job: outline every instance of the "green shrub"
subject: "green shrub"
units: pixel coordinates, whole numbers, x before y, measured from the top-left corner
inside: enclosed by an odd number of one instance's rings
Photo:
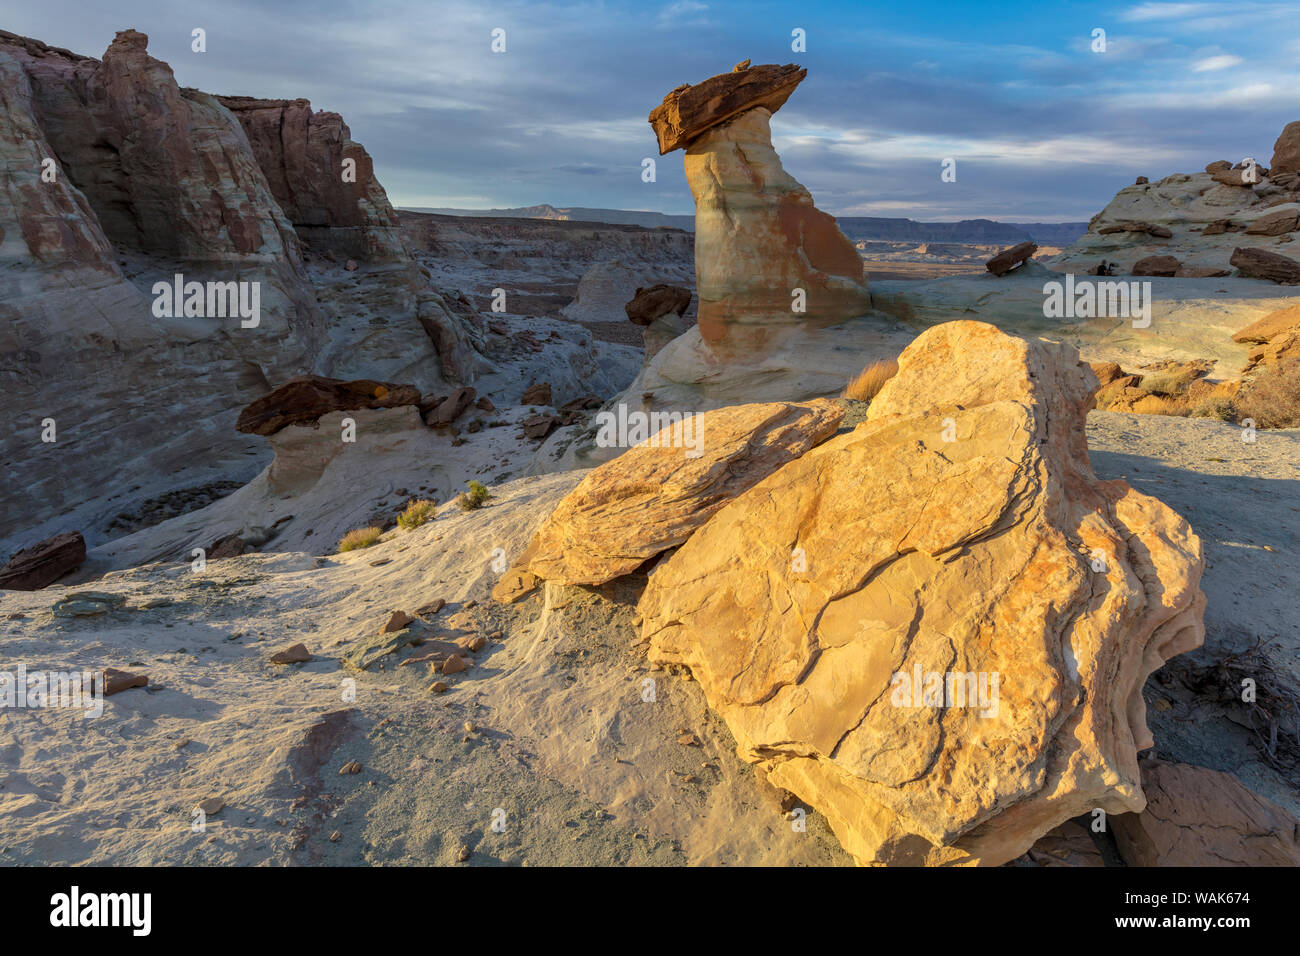
[[[436,501],[425,499],[411,499],[404,510],[396,518],[398,526],[405,530],[411,530],[420,526],[433,518],[437,505]]]
[[[486,486],[476,480],[472,480],[467,483],[468,491],[459,495],[456,500],[456,504],[464,511],[474,510],[481,507],[490,496],[490,492]]]

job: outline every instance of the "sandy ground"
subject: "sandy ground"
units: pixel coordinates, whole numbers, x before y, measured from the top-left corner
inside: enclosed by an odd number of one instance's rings
[[[412,531],[392,531],[379,546],[343,555],[260,554],[214,562],[201,574],[180,563],[162,563],[115,572],[93,584],[0,595],[0,661],[60,671],[111,666],[149,674],[151,684],[107,698],[103,717],[88,720],[68,709],[0,709],[0,860],[6,863],[457,864],[464,847],[468,864],[848,864],[819,815],[809,813],[802,833],[782,814],[778,794],[735,756],[733,742],[690,678],[649,668],[637,645],[631,609],[642,582],[633,576],[606,591],[549,588],[510,608],[488,601],[495,555],[516,555],[549,509],[581,476],[568,473],[510,481],[479,512],[443,507],[435,521]],[[1257,791],[1299,813],[1294,769],[1264,759],[1247,710],[1195,683],[1202,668],[1263,638],[1274,639],[1268,658],[1293,689],[1300,664],[1296,595],[1300,590],[1300,431],[1261,433],[1253,446],[1240,441],[1239,429],[1217,422],[1094,413],[1088,422],[1094,465],[1102,477],[1124,477],[1188,515],[1207,545],[1207,648],[1173,662],[1148,684],[1149,717],[1162,755],[1234,772]],[[394,609],[412,611],[440,596],[448,605],[413,628],[422,638],[489,637],[468,672],[447,678],[448,692],[431,695],[427,665],[398,666],[422,650],[408,646],[364,674],[344,669],[340,657],[376,631]],[[54,603],[86,587],[122,596],[124,605],[85,618],[55,617]],[[272,665],[269,654],[299,640],[315,655],[306,665]],[[228,804],[195,832],[196,802],[216,795]],[[362,772],[339,774],[354,759]]]

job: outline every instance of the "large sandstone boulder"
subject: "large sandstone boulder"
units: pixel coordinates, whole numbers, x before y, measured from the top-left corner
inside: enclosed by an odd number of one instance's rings
[[[771,141],[770,121],[773,110],[760,98],[744,98],[732,108],[711,109],[692,138],[669,138],[670,149],[686,144],[685,173],[696,204],[695,231],[696,283],[699,331],[721,361],[768,351],[784,329],[825,327],[866,313],[871,307],[860,255],[829,215],[815,208],[811,194],[785,171]],[[704,81],[699,88],[744,82],[743,78],[760,71],[793,68],[756,67]],[[651,116],[652,125],[675,97],[680,101],[686,94],[675,90]],[[803,70],[789,75],[793,85],[803,78]]]
[[[1232,775],[1197,766],[1154,760],[1142,761],[1142,779],[1147,802],[1142,812],[1115,816],[1111,821],[1119,851],[1129,866],[1300,866],[1300,821],[1278,805],[1250,791]]]
[[[1300,262],[1292,258],[1263,249],[1235,247],[1230,259],[1230,264],[1238,268],[1242,276],[1276,282],[1285,285],[1300,285]]]
[[[1285,126],[1275,143],[1274,150],[1270,164],[1272,174],[1300,174],[1300,121],[1293,121]]]
[[[1098,481],[1091,470],[1083,427],[1097,380],[1069,346],[1015,338],[981,322],[954,322],[925,331],[899,357],[899,371],[872,402],[866,422],[786,465],[732,501],[654,570],[638,607],[652,660],[687,666],[732,732],[740,754],[825,815],[845,847],[863,864],[1000,864],[1020,856],[1053,827],[1086,811],[1137,812],[1144,806],[1136,751],[1152,746],[1141,693],[1145,678],[1168,658],[1203,642],[1202,545],[1184,519],[1121,481]]]
[[[843,406],[823,399],[803,404],[753,404],[725,408],[678,421],[593,471],[562,501],[534,536],[517,566],[540,578],[562,584],[600,584],[633,571],[648,559],[686,541],[692,533],[736,496],[833,435],[845,413]]]

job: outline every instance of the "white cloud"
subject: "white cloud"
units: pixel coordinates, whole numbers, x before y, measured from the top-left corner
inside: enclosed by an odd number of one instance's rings
[[[1244,62],[1242,58],[1234,55],[1226,54],[1204,58],[1196,62],[1193,66],[1194,72],[1202,72],[1220,70],[1236,66]]]

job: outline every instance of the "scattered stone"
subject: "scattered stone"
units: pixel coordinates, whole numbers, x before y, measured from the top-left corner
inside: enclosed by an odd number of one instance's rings
[[[342,838],[341,831],[336,830],[331,833],[329,837],[329,841],[333,843],[339,842]]]
[[[197,809],[201,810],[206,816],[211,816],[220,812],[226,806],[223,797],[215,796],[204,799],[197,804]]]
[[[521,405],[551,406],[552,401],[552,391],[549,383],[536,383],[531,385],[525,390],[521,399]]]
[[[561,419],[556,416],[544,413],[539,413],[526,418],[522,424],[524,436],[531,439],[544,439],[561,424]]]
[[[1243,277],[1267,280],[1286,285],[1300,285],[1300,262],[1282,255],[1261,249],[1236,247],[1230,258],[1230,264],[1237,267]]]
[[[34,591],[46,587],[65,575],[79,568],[86,558],[86,547],[82,533],[74,531],[60,534],[47,538],[28,548],[18,551],[0,571],[0,590]]]
[[[382,632],[370,637],[361,639],[342,659],[344,666],[350,669],[362,671],[368,669],[381,659],[395,652],[402,647],[412,643],[417,638],[409,628],[394,632]]]
[[[457,389],[434,409],[425,415],[424,420],[429,426],[448,425],[454,421],[475,401],[477,394],[476,389],[469,387],[463,387]]]
[[[1031,241],[1026,241],[1001,251],[986,262],[986,269],[994,275],[1000,277],[1031,258],[1038,248],[1037,244]]]
[[[467,649],[472,652],[477,652],[485,646],[487,640],[481,635],[474,635],[466,644]]]
[[[430,692],[436,694],[441,694],[447,692],[448,686],[444,681],[435,681],[430,687]]]
[[[290,664],[308,662],[313,658],[304,643],[296,643],[281,650],[270,657],[270,662],[276,664]]]
[[[406,612],[401,610],[397,610],[392,612],[391,616],[381,629],[379,633],[384,634],[394,633],[405,629],[413,622],[414,618]]]
[[[149,681],[147,675],[131,673],[112,668],[105,668],[98,674],[102,687],[102,694],[106,697],[111,696],[128,689],[147,686]]]
[[[429,617],[435,615],[446,605],[445,599],[439,598],[431,602],[416,609],[415,613],[417,617]]]
[[[540,580],[535,574],[520,568],[511,568],[504,573],[493,588],[491,594],[492,598],[501,603],[510,604],[528,595],[538,587]]]
[[[1141,276],[1174,277],[1182,267],[1181,263],[1176,257],[1168,255],[1156,255],[1143,258],[1133,264],[1132,275]]]
[[[1246,226],[1245,231],[1246,235],[1279,236],[1295,231],[1300,217],[1300,212],[1292,208],[1266,214],[1254,220]]]
[[[466,733],[473,733],[477,731],[477,725],[472,721],[467,721],[463,724],[463,728]]]
[[[496,407],[487,396],[483,396],[478,398],[474,406],[480,410],[492,412],[492,411],[496,411]]]
[[[449,675],[459,673],[466,670],[467,666],[460,656],[453,654],[446,659],[442,664],[440,670],[445,675]]]
[[[468,861],[471,855],[471,849],[466,845],[461,845],[458,850],[457,855],[457,862],[464,862]]]
[[[96,616],[120,608],[126,604],[126,597],[106,592],[83,591],[66,594],[65,598],[55,603],[51,611],[55,617],[83,617]]]
[[[354,760],[345,763],[339,770],[339,775],[352,775],[360,773],[363,769],[361,764]]]
[[[701,746],[701,743],[696,735],[690,732],[682,732],[677,739],[677,743],[684,746]]]

